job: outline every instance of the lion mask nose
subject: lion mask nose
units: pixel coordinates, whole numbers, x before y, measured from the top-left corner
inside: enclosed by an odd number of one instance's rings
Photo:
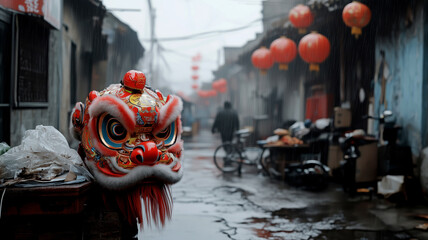
[[[137,163],[135,164],[149,165],[153,165],[159,160],[161,153],[161,152],[153,141],[148,141],[140,144],[134,148],[132,152],[130,157],[132,162]]]

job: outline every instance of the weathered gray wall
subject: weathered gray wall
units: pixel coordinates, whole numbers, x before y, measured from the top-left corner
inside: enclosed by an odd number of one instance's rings
[[[263,7],[262,11],[263,19],[263,28],[265,31],[269,29],[272,29],[273,25],[280,20],[288,17],[288,14],[289,10],[299,4],[305,4],[305,0],[289,0],[285,1],[271,0],[265,0],[267,1],[262,1],[262,5]]]
[[[108,50],[107,55],[108,59],[95,65],[94,68],[94,77],[98,77],[106,79],[97,87],[104,88],[110,85],[119,83],[127,71],[133,69],[141,71],[143,69],[138,69],[138,62],[143,55],[144,49],[138,39],[137,33],[126,24],[110,13],[107,13],[104,19],[102,33],[107,36]]]
[[[92,46],[94,17],[93,19],[94,12],[93,7],[89,1],[74,0],[74,1],[67,0],[64,1],[63,14],[63,24],[67,27],[64,32],[64,41],[67,42],[73,41],[76,45],[76,60],[77,64],[76,68],[77,76],[77,101],[84,101],[91,88],[92,78],[91,80],[92,72]],[[66,72],[70,65],[64,64],[64,72]],[[69,48],[68,43],[66,43],[65,48]]]
[[[50,30],[49,49],[48,88],[49,95],[48,99],[49,103],[48,108],[26,109],[13,109],[11,113],[11,145],[15,146],[20,144],[25,131],[29,129],[33,129],[38,125],[49,125],[59,128],[58,112],[63,110],[58,107],[58,90],[61,79],[62,81],[61,70],[61,62],[59,59],[61,56],[61,45],[60,36],[61,32],[57,30]]]
[[[390,73],[386,85],[386,104],[380,104],[381,86],[380,80],[375,82],[375,114],[379,115],[384,109],[392,110],[396,118],[397,124],[403,127],[400,140],[405,144],[410,145],[415,156],[419,156],[421,150],[423,146],[422,142],[423,118],[423,82],[426,81],[423,77],[423,65],[424,59],[423,55],[424,49],[424,34],[423,11],[420,7],[416,14],[416,17],[410,29],[403,26],[399,34],[391,39],[377,40],[376,45],[376,62],[381,61],[380,50],[385,51],[385,59],[388,65]]]
[[[59,129],[67,138],[70,142],[72,139],[68,132],[70,114],[75,102],[71,102],[71,94],[75,94],[77,102],[84,102],[88,94],[92,90],[100,90],[99,81],[104,85],[104,79],[97,78],[93,79],[93,39],[95,35],[94,26],[97,22],[102,20],[97,17],[97,9],[94,4],[89,1],[79,0],[64,0],[63,13],[63,22],[64,26],[62,35],[63,41],[61,46],[63,53],[62,60],[63,64],[62,75],[64,80],[60,91],[62,97],[60,117],[60,124]],[[71,45],[75,43],[76,59],[75,71],[76,77],[76,86],[75,93],[70,91],[71,87]],[[95,85],[99,88],[94,88]]]
[[[61,92],[61,104],[60,102],[61,110],[59,113],[59,117],[60,121],[59,126],[59,130],[65,135],[67,139],[71,139],[68,132],[69,113],[71,109],[73,103],[70,102],[70,62],[71,44],[71,40],[64,31],[62,34],[63,40],[61,44],[62,52],[62,63],[63,61],[62,76],[63,80],[62,82],[62,86],[59,92]]]

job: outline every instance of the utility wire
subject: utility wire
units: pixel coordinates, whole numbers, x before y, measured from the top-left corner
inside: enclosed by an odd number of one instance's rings
[[[162,46],[162,52],[175,54],[177,56],[190,59],[193,56],[177,51],[172,49],[166,48]],[[212,59],[205,57],[203,57],[201,61],[201,62],[212,63],[216,63],[216,61]]]
[[[279,14],[279,15],[267,17],[268,18],[261,18],[254,20],[243,26],[230,29],[220,30],[209,31],[185,36],[178,37],[164,38],[156,38],[153,31],[150,39],[139,39],[145,41],[150,41],[152,46],[151,54],[153,54],[153,49],[154,51],[153,45],[156,44],[157,46],[157,53],[160,57],[161,61],[165,64],[168,71],[170,71],[170,67],[167,61],[163,55],[166,52],[173,53],[182,57],[190,57],[182,53],[175,51],[171,49],[165,48],[160,44],[160,41],[173,41],[186,40],[195,38],[200,37],[209,37],[211,33],[211,35],[237,31],[250,27],[255,23],[263,20],[267,20],[274,19],[280,17],[284,17],[284,14]],[[151,8],[151,4],[150,0],[148,0],[149,8]],[[153,9],[150,9],[152,14]],[[153,30],[155,28],[152,26]],[[153,58],[152,60],[151,62],[153,62]],[[152,69],[150,72],[152,73]],[[152,19],[154,25],[153,19]]]
[[[209,36],[211,34],[215,35],[216,34],[238,31],[252,26],[253,24],[263,20],[268,20],[280,17],[284,17],[284,14],[280,14],[278,15],[265,18],[261,18],[254,20],[247,24],[246,25],[234,28],[221,30],[216,30],[198,33],[184,36],[177,37],[157,38],[156,37],[155,41],[174,41],[187,40],[199,37]],[[152,39],[139,39],[142,41],[152,41]]]
[[[116,11],[123,12],[139,12],[142,10],[140,9],[123,8],[110,8],[106,10],[110,12]]]
[[[157,38],[156,41],[171,41],[186,40],[195,38],[199,37],[203,37],[212,34],[218,34],[223,33],[236,31],[244,29],[250,27],[250,26],[258,21],[262,20],[260,19],[256,19],[258,20],[253,21],[247,25],[235,28],[222,30],[218,30],[203,32],[189,35],[185,36],[176,37],[164,38]],[[141,39],[139,40],[146,41],[150,41],[150,39]]]

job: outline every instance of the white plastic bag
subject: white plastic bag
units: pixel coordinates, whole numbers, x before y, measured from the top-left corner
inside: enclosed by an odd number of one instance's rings
[[[0,156],[0,179],[4,179],[17,178],[19,174],[21,177],[38,179],[39,180],[50,180],[70,169],[81,168],[83,167],[83,163],[77,152],[69,147],[68,142],[62,134],[52,126],[46,126],[38,125],[35,130],[27,130],[24,135],[21,145],[12,148],[4,154]]]
[[[382,180],[378,182],[377,187],[378,185],[378,194],[384,195],[387,198],[393,194],[400,192],[402,190],[402,186],[404,183],[404,176],[400,175],[389,175],[382,177]]]
[[[6,152],[10,149],[10,147],[7,143],[3,142],[1,142],[0,145],[0,155],[4,154]]]

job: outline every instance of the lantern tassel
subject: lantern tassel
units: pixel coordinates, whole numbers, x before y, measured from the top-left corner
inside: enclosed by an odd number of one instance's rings
[[[299,34],[306,34],[307,31],[306,28],[299,28],[298,31]]]
[[[261,70],[260,69],[260,74],[264,76],[265,75],[267,74],[267,70],[263,70],[265,69]]]
[[[362,33],[362,29],[358,27],[352,27],[351,32],[351,34],[355,36],[356,39],[358,39],[359,35],[363,34]]]
[[[279,69],[282,70],[288,70],[288,64],[281,63],[280,65],[279,63]]]
[[[319,64],[317,64],[312,63],[309,65],[309,69],[310,71],[314,71],[318,72],[320,69]]]

